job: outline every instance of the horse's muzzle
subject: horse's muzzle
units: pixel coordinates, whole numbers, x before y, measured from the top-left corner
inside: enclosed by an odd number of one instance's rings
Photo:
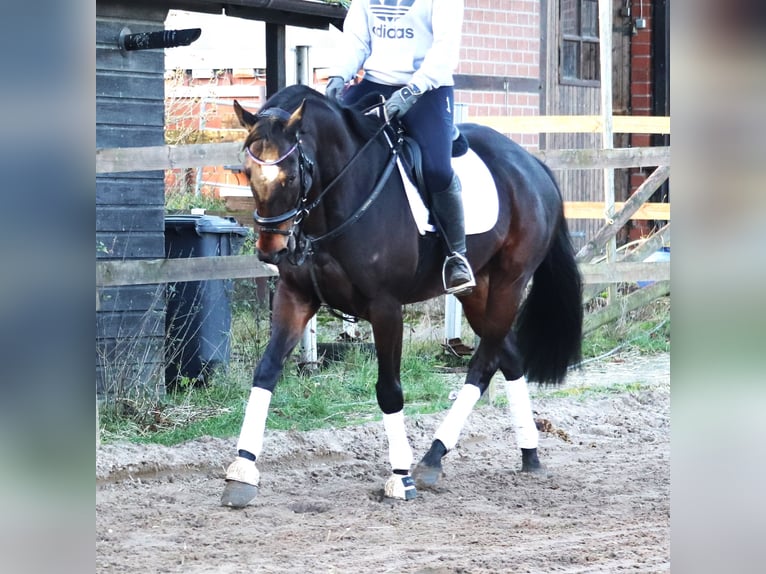
[[[285,248],[275,252],[271,252],[267,253],[259,249],[257,251],[257,255],[260,261],[271,264],[276,265],[281,261],[288,252],[288,248]]]

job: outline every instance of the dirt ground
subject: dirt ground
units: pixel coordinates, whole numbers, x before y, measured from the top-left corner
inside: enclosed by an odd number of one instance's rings
[[[572,393],[567,396],[533,396],[534,418],[550,422],[549,431],[541,433],[540,457],[549,475],[532,476],[519,473],[520,459],[506,411],[482,400],[467,424],[458,447],[445,458],[445,475],[436,489],[423,491],[410,503],[382,499],[382,486],[389,473],[384,433],[380,422],[357,427],[304,433],[268,432],[259,465],[262,480],[259,497],[244,511],[219,507],[225,467],[234,455],[235,439],[202,439],[171,448],[122,444],[100,446],[97,455],[96,510],[96,572],[337,573],[416,573],[421,574],[535,572],[666,572],[670,570],[670,356],[662,354],[650,356],[624,355],[589,364],[569,377],[566,387],[642,384],[638,391]],[[408,417],[408,431],[417,461],[427,449],[441,415]]]

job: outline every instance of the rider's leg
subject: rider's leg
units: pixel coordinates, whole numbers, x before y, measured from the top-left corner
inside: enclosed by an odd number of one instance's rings
[[[443,266],[443,277],[445,289],[448,293],[465,294],[475,285],[474,275],[466,258],[466,245],[462,199],[460,181],[453,172],[451,161],[454,130],[454,90],[450,85],[427,91],[403,118],[402,122],[410,135],[420,144],[423,161],[423,172],[429,194],[432,215],[446,245],[448,254]]]

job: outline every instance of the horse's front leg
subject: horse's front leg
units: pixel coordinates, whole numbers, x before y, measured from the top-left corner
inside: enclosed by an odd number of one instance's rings
[[[272,313],[272,332],[263,356],[254,370],[253,382],[237,444],[237,457],[229,466],[226,473],[226,482],[221,500],[221,505],[236,508],[244,508],[257,496],[259,484],[260,475],[255,463],[262,449],[267,414],[273,391],[282,372],[285,361],[299,341],[305,327],[318,308],[316,304],[307,300],[281,282],[275,294]]]
[[[378,364],[378,379],[376,385],[377,401],[383,413],[383,423],[389,446],[389,456],[392,472],[384,487],[384,493],[386,497],[403,500],[410,500],[415,498],[417,494],[410,470],[413,460],[413,453],[407,437],[403,410],[404,400],[400,379],[400,370],[402,347],[402,330],[403,326],[401,304],[378,305],[371,310],[370,317],[375,341]]]

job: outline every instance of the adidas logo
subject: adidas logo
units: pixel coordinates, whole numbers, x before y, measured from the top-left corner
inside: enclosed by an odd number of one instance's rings
[[[415,0],[371,0],[370,5],[371,10],[376,19],[389,23],[397,20],[408,12]],[[390,27],[384,24],[372,26],[372,31],[374,35],[381,38],[398,39],[410,39],[414,37],[414,31],[412,28],[394,27]]]
[[[415,0],[371,0],[370,4],[370,8],[373,14],[379,19],[387,22],[391,22],[396,20],[408,12]]]

